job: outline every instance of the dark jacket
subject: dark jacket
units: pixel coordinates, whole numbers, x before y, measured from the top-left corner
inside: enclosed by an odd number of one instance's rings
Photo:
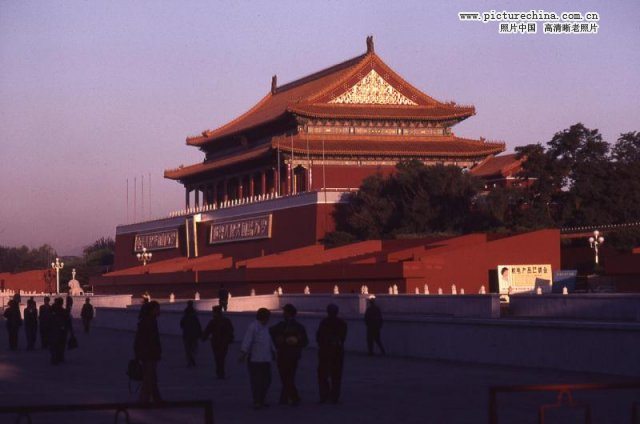
[[[212,319],[208,324],[202,336],[203,341],[211,336],[211,344],[213,348],[224,347],[233,342],[234,338],[234,328],[229,318],[221,317]]]
[[[53,343],[57,342],[66,343],[67,334],[71,329],[71,321],[69,311],[61,306],[54,305],[51,309],[51,315],[49,323],[49,335],[50,339]]]
[[[345,321],[337,317],[327,317],[321,321],[316,334],[316,339],[320,354],[327,353],[327,354],[336,353],[340,353],[344,351],[344,343],[346,339],[347,331],[347,325]]]
[[[44,304],[39,307],[39,319],[41,324],[51,318],[51,305],[45,304]]]
[[[50,327],[51,321],[51,305],[44,304],[39,307],[39,320],[40,328],[41,332],[48,332]]]
[[[218,295],[219,299],[220,302],[224,303],[228,302],[229,296],[229,292],[227,289],[223,288],[222,287],[219,291]]]
[[[33,308],[29,307],[25,308],[24,313],[24,320],[25,326],[32,328],[36,327],[37,329],[38,321],[38,311],[34,304]]]
[[[81,318],[84,320],[92,320],[94,316],[94,309],[92,305],[87,303],[85,303],[82,308],[81,313]]]
[[[66,309],[71,313],[73,306],[73,297],[69,295],[65,297],[65,309]]]
[[[161,359],[161,348],[160,337],[158,329],[156,317],[145,315],[139,320],[134,342],[134,351],[136,359],[144,361],[157,361]]]
[[[8,330],[17,330],[22,324],[22,319],[19,308],[17,304],[13,304],[5,310],[3,315],[6,320],[6,326]]]
[[[285,320],[275,325],[270,328],[270,333],[277,351],[278,357],[285,358],[296,359],[300,358],[302,349],[308,345],[308,339],[305,327],[294,319],[288,319],[290,320]]]
[[[194,309],[190,310],[186,309],[184,314],[180,322],[180,326],[183,334],[183,338],[189,340],[196,340],[201,337],[202,333],[202,328],[199,319]]]
[[[374,304],[367,307],[364,318],[366,326],[372,328],[382,328],[383,322],[382,314],[380,308]]]

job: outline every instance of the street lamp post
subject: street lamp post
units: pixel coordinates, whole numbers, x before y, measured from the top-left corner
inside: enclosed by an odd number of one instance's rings
[[[152,254],[151,252],[147,252],[147,250],[144,246],[141,253],[136,254],[138,261],[143,262],[143,266],[146,266],[147,262],[149,262],[152,258]]]
[[[603,244],[605,240],[604,237],[600,236],[600,232],[596,229],[593,233],[593,236],[589,237],[590,248],[594,249],[595,257],[595,263],[597,267],[599,264],[599,247]]]
[[[51,267],[56,270],[56,277],[57,281],[56,286],[56,291],[59,295],[60,291],[60,270],[64,268],[64,263],[59,260],[59,258],[56,258],[55,262],[51,262]]]

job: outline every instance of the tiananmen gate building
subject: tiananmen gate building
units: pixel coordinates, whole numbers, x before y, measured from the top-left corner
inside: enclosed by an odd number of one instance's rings
[[[509,245],[506,241],[488,239],[486,235],[475,235],[443,241],[434,239],[375,241],[328,249],[320,244],[326,233],[334,229],[332,211],[347,192],[357,189],[368,175],[392,173],[399,160],[415,159],[427,164],[455,165],[473,172],[475,167],[495,179],[516,160],[513,156],[506,160],[494,157],[505,150],[505,143],[462,138],[455,135],[451,127],[475,114],[475,107],[437,101],[407,82],[375,53],[372,37],[368,37],[365,54],[280,86],[275,75],[268,93],[244,114],[218,128],[187,138],[187,144],[201,150],[205,156],[202,162],[165,171],[164,176],[183,185],[185,189],[185,208],[162,219],[117,226],[115,270],[92,281],[96,292],[140,292],[146,290],[159,295],[217,292],[218,283],[224,283],[235,294],[247,294],[251,288],[260,293],[272,293],[278,285],[301,291],[308,284],[316,291],[330,291],[334,284],[341,284],[344,290],[355,290],[363,284],[385,291],[388,284],[397,284],[403,291],[412,291],[412,284],[420,285],[448,266],[441,261],[428,266],[416,259],[431,249],[449,250],[475,244],[488,252],[490,243]],[[558,231],[542,231],[528,237],[539,238],[550,250],[548,254],[540,253],[537,263],[557,263],[559,259]],[[143,266],[135,256],[144,249],[153,253],[153,259]],[[485,271],[475,276],[470,292],[488,281]],[[456,276],[446,273],[447,285]],[[558,251],[557,259],[546,257]],[[489,264],[492,259],[486,258],[480,262]],[[514,250],[512,246],[499,251]]]

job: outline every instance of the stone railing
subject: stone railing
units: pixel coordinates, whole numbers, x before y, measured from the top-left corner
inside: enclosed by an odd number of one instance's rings
[[[331,189],[308,191],[293,194],[283,195],[278,195],[274,193],[244,197],[239,199],[225,201],[215,204],[205,204],[201,205],[169,212],[168,215],[145,219],[137,220],[130,223],[122,224],[122,226],[141,224],[167,219],[178,218],[200,213],[204,213],[236,207],[254,204],[281,199],[291,199],[311,194],[317,195],[324,192],[331,193],[357,191],[357,189],[351,188],[329,188]]]

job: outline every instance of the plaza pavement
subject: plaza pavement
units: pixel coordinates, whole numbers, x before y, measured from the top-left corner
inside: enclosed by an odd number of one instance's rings
[[[228,377],[223,382],[214,378],[213,360],[209,343],[201,343],[197,368],[186,369],[181,337],[162,335],[163,358],[159,366],[160,391],[166,400],[213,399],[215,423],[433,423],[488,423],[488,388],[493,385],[626,381],[623,377],[534,369],[478,365],[414,359],[346,354],[342,402],[337,405],[317,405],[316,366],[316,350],[308,349],[304,352],[297,379],[303,402],[297,407],[276,405],[280,386],[274,366],[273,381],[268,397],[270,408],[258,411],[251,410],[249,382],[245,366],[237,362],[239,344],[235,343],[230,350],[227,363]],[[0,406],[70,403],[130,402],[137,398],[128,391],[125,367],[131,356],[134,333],[96,328],[87,336],[76,327],[80,348],[67,353],[67,362],[61,366],[50,366],[48,352],[40,350],[29,352],[24,350],[25,343],[24,332],[20,334],[20,352],[8,352],[6,330],[3,324],[0,330]],[[628,423],[631,399],[640,400],[640,392],[576,393],[576,401],[598,401],[593,423]],[[553,394],[510,394],[499,397],[501,423],[537,423],[537,405],[556,401]],[[132,412],[132,422],[173,423],[203,423],[201,411],[181,410],[156,412]],[[33,423],[113,423],[113,412],[33,414]],[[0,415],[0,423],[14,422],[16,416]],[[236,339],[242,338],[244,329],[237,328]],[[568,422],[565,417],[555,422]],[[311,337],[316,329],[308,329]],[[438,343],[435,339],[423,343]]]

